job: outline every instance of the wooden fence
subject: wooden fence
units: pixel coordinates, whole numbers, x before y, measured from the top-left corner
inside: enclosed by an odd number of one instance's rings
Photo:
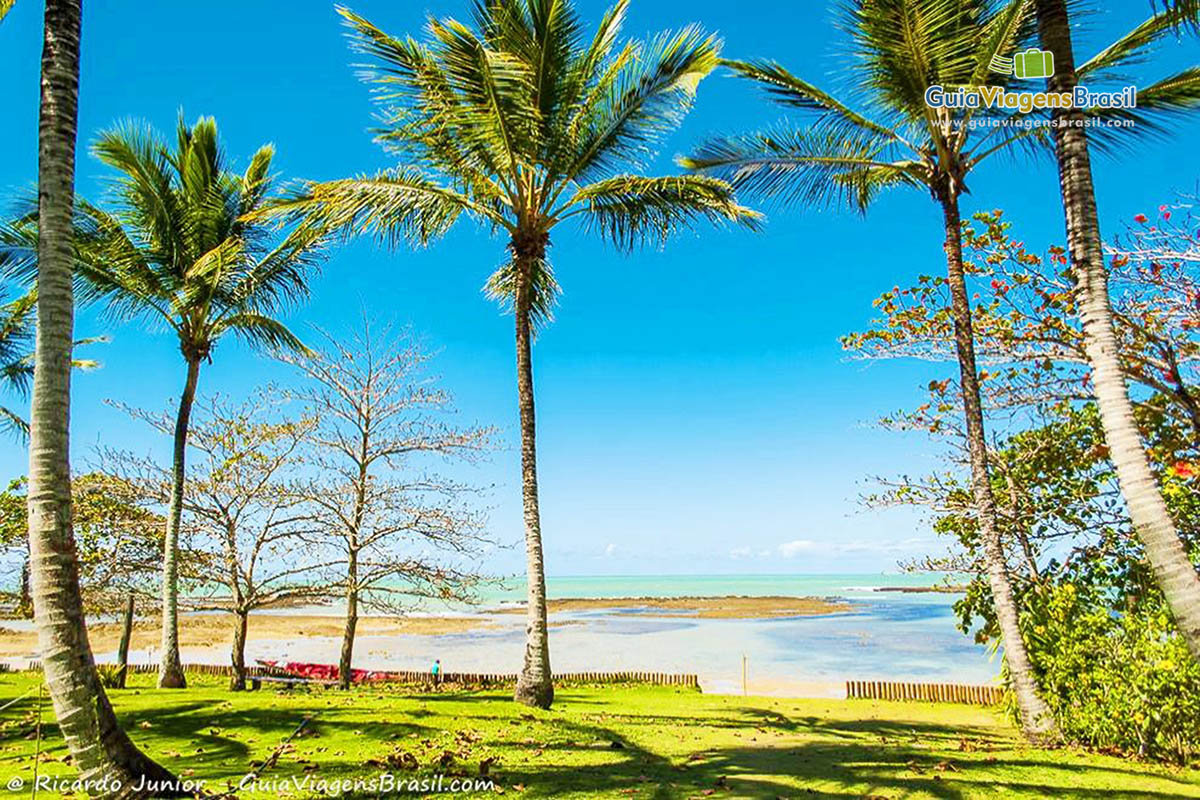
[[[574,672],[553,675],[556,684],[643,684],[665,686],[677,686],[699,689],[698,675],[648,672]],[[441,683],[481,687],[514,686],[517,679],[517,674],[499,673],[462,673],[446,672],[441,675]],[[431,683],[432,675],[427,671],[388,671],[388,678],[371,683],[387,682],[415,684]],[[197,674],[230,677],[233,672],[232,666],[225,664],[184,664],[184,671]],[[284,670],[276,667],[246,666],[247,677],[276,677],[290,675]],[[137,674],[158,673],[158,664],[129,664],[126,671]],[[24,665],[25,670],[41,670],[41,663],[35,660]],[[0,663],[0,671],[8,671],[8,665]]]
[[[867,699],[909,701],[922,701],[986,705],[995,705],[1002,701],[1004,694],[1003,690],[995,686],[869,681],[846,681],[846,696],[851,699]]]

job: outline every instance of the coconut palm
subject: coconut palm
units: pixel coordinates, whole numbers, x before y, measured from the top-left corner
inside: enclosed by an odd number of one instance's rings
[[[303,350],[300,341],[274,316],[307,295],[307,281],[325,240],[311,229],[299,227],[280,238],[271,226],[246,219],[271,199],[274,182],[270,170],[274,149],[268,145],[255,152],[244,172],[232,172],[219,145],[217,125],[212,118],[202,118],[189,128],[180,119],[174,150],[145,125],[130,124],[102,133],[93,147],[93,154],[120,174],[111,189],[112,212],[81,202],[77,216],[76,268],[82,301],[101,303],[118,320],[141,319],[175,333],[187,371],[177,410],[173,447],[173,484],[167,520],[162,587],[162,652],[158,685],[175,688],[186,686],[178,650],[178,546],[189,420],[202,365],[211,361],[216,344],[227,334],[269,349]],[[30,226],[17,223],[4,233],[7,246],[0,253],[17,275],[36,264],[36,250],[29,246]]]
[[[1090,162],[1088,129],[1080,125],[1088,114],[1081,109],[1056,109],[1051,117],[1055,120],[1054,138],[1072,270],[1088,359],[1092,368],[1094,392],[1111,457],[1133,525],[1177,625],[1194,657],[1200,661],[1200,576],[1188,555],[1151,469],[1135,421],[1127,384],[1120,366]],[[1049,91],[1070,92],[1082,80],[1090,80],[1099,60],[1125,56],[1142,50],[1172,28],[1188,24],[1195,26],[1200,15],[1200,4],[1184,0],[1147,23],[1120,47],[1114,47],[1076,68],[1066,0],[1037,0],[1036,9],[1041,46],[1055,55],[1055,72],[1048,82]],[[1136,109],[1100,114],[1108,118],[1123,117],[1134,120],[1137,132],[1150,133],[1158,130],[1153,111],[1191,111],[1200,108],[1200,68],[1193,68],[1159,83],[1163,88],[1158,106],[1148,106],[1140,92]]]
[[[514,313],[528,593],[527,639],[523,667],[515,693],[517,702],[548,708],[553,698],[547,636],[544,574],[536,463],[534,390],[531,347],[535,329],[548,321],[559,289],[548,256],[552,234],[562,222],[575,221],[622,250],[667,239],[670,234],[701,221],[754,223],[756,214],[736,204],[727,183],[711,177],[680,175],[646,177],[636,172],[662,135],[676,128],[691,105],[698,82],[718,64],[718,41],[693,26],[643,42],[618,43],[629,3],[620,0],[606,12],[590,38],[568,0],[480,0],[472,5],[470,22],[430,18],[425,41],[391,36],[356,14],[342,8],[358,49],[376,62],[369,79],[379,85],[385,118],[379,141],[400,158],[400,167],[376,174],[312,185],[285,209],[327,226],[419,240],[441,233],[462,213],[507,237],[506,262],[487,280],[486,291]]]
[[[987,109],[933,109],[925,102],[927,88],[979,85],[987,82],[992,57],[1010,52],[1028,33],[1028,8],[1018,0],[998,7],[988,0],[854,0],[843,7],[844,22],[854,41],[856,61],[849,81],[859,89],[844,101],[770,62],[730,62],[735,73],[763,84],[780,104],[814,113],[815,121],[805,129],[786,128],[708,141],[682,163],[688,168],[729,178],[736,188],[786,203],[848,205],[864,213],[881,191],[902,185],[927,190],[941,210],[975,512],[1010,676],[1025,733],[1034,739],[1051,735],[1055,727],[1048,707],[1039,695],[1036,679],[1018,624],[1018,614],[996,518],[961,244],[960,198],[967,190],[967,178],[977,165],[995,153],[1037,137],[1020,129],[993,128],[991,135],[972,136],[971,120],[990,113]]]
[[[14,5],[14,0],[0,0],[0,21],[2,21]]]
[[[144,777],[169,787],[172,775],[139,751],[120,728],[99,680],[85,628],[72,526],[68,428],[73,320],[72,229],[81,11],[80,0],[46,0],[39,128],[39,249],[43,255],[37,267],[37,330],[31,411],[28,529],[32,570],[31,583],[42,665],[60,729],[76,768],[93,786],[106,779],[116,784],[111,796],[130,798]]]

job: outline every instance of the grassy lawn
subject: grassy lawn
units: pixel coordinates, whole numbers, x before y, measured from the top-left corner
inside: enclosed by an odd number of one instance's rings
[[[279,790],[243,791],[238,797],[320,797],[318,780],[366,779],[386,771],[406,779],[434,774],[479,776],[482,762],[504,795],[534,798],[699,798],[706,797],[803,798],[1157,798],[1200,797],[1200,770],[1170,770],[1121,758],[1093,755],[1067,749],[1048,751],[1023,747],[996,712],[972,707],[933,704],[728,697],[660,687],[566,687],[551,712],[535,712],[516,706],[501,692],[419,694],[397,688],[230,693],[220,679],[192,676],[193,687],[181,692],[152,689],[150,676],[135,676],[131,688],[111,693],[117,712],[139,745],[178,773],[205,780],[209,792],[221,792],[270,755],[308,714],[312,722],[263,774],[263,779],[311,781],[305,790],[292,783]],[[0,786],[17,776],[26,779],[25,796],[33,773],[35,694],[0,713]],[[42,774],[74,775],[48,709],[43,714]],[[34,674],[0,675],[0,706],[37,686]],[[397,792],[356,791],[342,797],[426,796],[404,790]]]

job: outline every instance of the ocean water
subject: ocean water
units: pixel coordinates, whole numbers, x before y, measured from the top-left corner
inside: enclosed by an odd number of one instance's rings
[[[752,575],[549,577],[548,593],[551,598],[621,598],[711,596],[809,596],[844,599],[852,610],[822,615],[752,619],[711,619],[657,616],[633,602],[619,604],[624,613],[605,608],[550,613],[551,664],[555,672],[598,671],[643,671],[697,674],[705,691],[728,693],[743,692],[743,668],[749,693],[788,696],[840,696],[846,680],[869,680],[985,684],[997,679],[999,658],[958,630],[952,607],[959,594],[880,591],[889,587],[927,587],[945,583],[945,575],[848,574],[844,575]],[[501,610],[524,600],[524,580],[514,579],[486,586],[477,606],[429,606],[412,612],[417,615],[459,615],[480,617],[481,627],[467,632],[436,635],[360,635],[355,650],[355,666],[371,669],[425,669],[438,658],[447,672],[515,672],[520,669],[524,647],[524,615]],[[289,639],[249,640],[247,658],[336,663],[340,647],[339,637],[304,636]],[[191,663],[228,663],[227,645],[223,641],[204,648],[184,648],[183,659]],[[341,615],[341,608],[334,606],[280,609],[272,613]],[[155,652],[131,653],[134,662],[154,661]],[[96,653],[100,661],[111,661],[116,653]],[[6,621],[4,625],[20,629],[23,621]]]
[[[759,575],[645,575],[623,576],[551,576],[547,578],[547,593],[550,598],[734,596],[789,596],[840,597],[848,599],[866,599],[877,597],[881,588],[890,587],[923,588],[943,583],[949,576],[939,573],[917,574],[873,574]],[[525,601],[525,584],[522,577],[483,587],[479,598],[485,603]],[[909,597],[930,597],[922,594]]]
[[[756,619],[710,619],[654,616],[652,612],[618,613],[606,609],[551,613],[551,661],[555,672],[632,670],[698,674],[705,691],[740,693],[744,665],[750,693],[801,696],[837,696],[848,679],[985,684],[995,680],[1000,661],[956,628],[952,606],[958,594],[879,591],[886,587],[926,587],[941,583],[944,575],[848,575],[559,577],[547,579],[550,598],[732,596],[809,596],[841,598],[850,602],[852,611],[825,615]],[[524,600],[524,581],[516,580],[488,587],[477,608],[427,609],[426,614],[449,613],[487,616],[487,628],[456,634],[363,637],[356,649],[356,665],[368,668],[423,669],[436,658],[446,671],[515,672],[520,668],[524,645],[524,616],[487,611]],[[336,661],[338,640],[309,638],[302,641],[249,643],[251,657],[306,661]]]

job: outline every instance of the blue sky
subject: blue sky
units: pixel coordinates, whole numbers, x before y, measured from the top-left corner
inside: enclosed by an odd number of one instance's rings
[[[855,500],[869,474],[916,473],[934,463],[930,441],[876,430],[872,419],[918,400],[922,383],[943,369],[926,365],[848,363],[837,337],[866,325],[874,296],[921,273],[941,272],[940,213],[924,194],[905,190],[882,199],[865,219],[850,214],[775,212],[764,234],[707,230],[681,236],[663,249],[620,256],[574,230],[559,230],[551,252],[564,292],[555,320],[535,348],[543,524],[551,574],[877,572],[933,545],[915,513],[864,511]],[[335,178],[388,165],[367,134],[372,108],[331,3],[210,0],[202,5],[89,0],[85,10],[80,122],[81,146],[117,120],[135,116],[169,133],[179,113],[216,116],[228,152],[242,163],[259,144],[274,141],[283,178]],[[479,483],[493,484],[491,522],[496,537],[514,543],[520,533],[511,322],[479,290],[502,255],[503,241],[462,225],[424,252],[386,252],[364,241],[338,249],[313,285],[313,300],[290,316],[299,330],[311,322],[336,332],[352,326],[361,311],[414,328],[438,354],[436,365],[465,420],[501,426],[509,446],[472,474]],[[79,335],[110,334],[113,340],[91,352],[105,367],[75,380],[73,415],[74,458],[82,464],[99,442],[167,455],[168,446],[103,401],[163,408],[184,378],[175,342],[132,325],[113,327],[85,309],[77,322]],[[843,36],[817,3],[634,0],[626,34],[638,36],[696,21],[722,34],[729,57],[771,57],[822,85],[835,85],[845,61]],[[9,195],[35,180],[40,3],[20,0],[0,28],[0,191]],[[1196,185],[1199,124],[1192,122],[1171,141],[1144,145],[1122,162],[1097,162],[1097,190],[1105,230]],[[1048,160],[1038,163],[995,161],[975,177],[965,210],[1006,207],[1019,237],[1038,245],[1062,240],[1056,173]],[[784,117],[748,85],[719,74],[703,82],[694,113],[665,144],[656,169],[672,171],[671,159],[708,133],[752,128]],[[202,376],[201,390],[235,394],[287,372],[234,342],[226,342]],[[426,13],[466,15],[463,0],[358,0],[351,7],[392,33],[418,33]],[[1147,0],[1124,0],[1085,17],[1076,50],[1088,54],[1147,15]],[[1147,76],[1200,61],[1195,39],[1167,43]],[[78,169],[78,191],[96,197],[104,168],[84,155]],[[7,442],[0,454],[0,477],[24,473],[25,453]],[[501,572],[519,570],[521,550],[500,552],[491,566]],[[585,18],[595,20],[605,5],[599,0],[578,0]]]

